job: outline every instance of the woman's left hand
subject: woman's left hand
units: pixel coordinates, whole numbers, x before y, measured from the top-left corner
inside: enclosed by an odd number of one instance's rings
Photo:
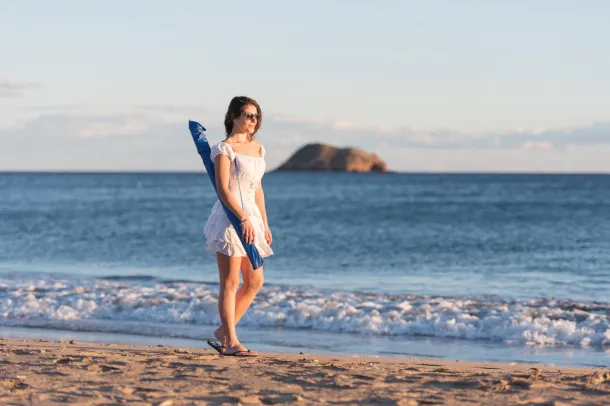
[[[270,228],[266,225],[265,224],[264,231],[265,239],[267,243],[267,244],[271,245],[272,241],[272,234]]]

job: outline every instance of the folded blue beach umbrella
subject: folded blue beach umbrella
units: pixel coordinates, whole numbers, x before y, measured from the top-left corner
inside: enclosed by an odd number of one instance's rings
[[[197,122],[189,120],[189,129],[198,152],[201,157],[215,191],[218,196],[218,193],[215,181],[215,173],[214,164],[211,158],[211,148],[205,134],[205,128]],[[232,225],[238,233],[243,246],[252,265],[255,270],[262,267],[264,261],[257,249],[254,243],[246,244],[242,237],[242,227],[239,220],[232,211],[228,209],[219,197],[219,199],[224,210]]]

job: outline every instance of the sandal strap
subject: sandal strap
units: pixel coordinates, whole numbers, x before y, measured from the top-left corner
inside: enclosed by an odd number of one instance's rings
[[[240,354],[245,354],[250,353],[253,355],[257,355],[252,352],[253,351],[247,350],[239,350],[241,351],[236,351],[232,353],[225,353],[222,355],[231,356],[237,356]]]

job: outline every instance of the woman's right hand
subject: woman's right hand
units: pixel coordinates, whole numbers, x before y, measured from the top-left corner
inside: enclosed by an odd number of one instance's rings
[[[246,222],[241,223],[242,229],[242,237],[246,244],[250,244],[254,242],[255,234],[255,230],[253,225],[251,221],[249,220],[244,221]]]

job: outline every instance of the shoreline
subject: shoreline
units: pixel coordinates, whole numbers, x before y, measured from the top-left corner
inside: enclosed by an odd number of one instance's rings
[[[264,330],[257,328],[241,327],[240,332],[246,339],[246,344],[259,352],[268,352],[287,354],[300,352],[341,356],[361,356],[414,359],[431,359],[449,361],[458,359],[471,362],[490,362],[504,364],[525,364],[563,367],[610,368],[610,351],[591,348],[560,348],[534,347],[481,340],[469,340],[438,337],[404,337],[399,340],[384,336],[374,337],[362,337],[324,331],[280,329]],[[119,329],[113,331],[56,329],[45,327],[9,326],[3,327],[2,337],[8,339],[43,340],[66,342],[73,340],[80,342],[149,346],[160,344],[171,347],[209,349],[204,338],[213,338],[214,326],[181,325],[174,327],[175,336],[163,335],[137,334]],[[165,328],[162,326],[143,324],[142,329]]]
[[[0,367],[2,378],[0,389],[0,404],[104,404],[113,403],[171,405],[217,404],[289,404],[352,403],[409,405],[428,404],[581,404],[610,402],[610,368],[561,367],[533,364],[514,364],[373,357],[324,355],[296,353],[291,354],[266,352],[252,358],[223,357],[212,349],[193,348],[158,345],[141,346],[131,345],[0,338]]]

